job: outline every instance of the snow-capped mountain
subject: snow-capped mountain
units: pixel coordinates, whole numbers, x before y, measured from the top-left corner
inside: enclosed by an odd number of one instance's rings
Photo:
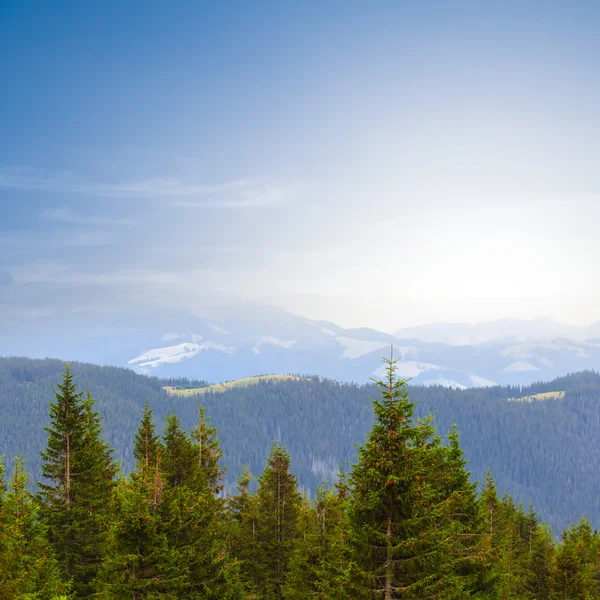
[[[400,357],[397,374],[416,383],[460,388],[528,383],[586,369],[600,369],[600,342],[591,339],[584,341],[553,337],[553,328],[535,339],[528,335],[511,335],[506,339],[494,340],[460,346],[416,339],[405,339],[368,328],[344,329],[333,323],[306,319],[278,309],[261,306],[245,310],[241,324],[234,310],[216,308],[196,322],[193,333],[165,333],[160,339],[171,343],[142,351],[127,362],[139,372],[164,376],[183,376],[218,381],[268,373],[287,373],[312,374],[347,381],[362,382],[382,376],[381,358],[388,355],[393,344],[395,357]],[[523,330],[530,332],[539,326],[524,322]]]
[[[307,319],[275,307],[238,299],[210,297],[198,305],[182,307],[130,305],[127,309],[102,310],[83,312],[67,307],[64,313],[26,320],[0,317],[0,354],[42,358],[51,357],[130,367],[138,372],[163,377],[187,377],[217,382],[264,374],[289,374],[312,375],[360,383],[381,375],[381,359],[388,356],[393,343],[395,356],[401,357],[397,373],[417,383],[458,387],[490,386],[497,384],[524,384],[586,369],[600,370],[600,323],[587,328],[572,328],[547,319],[528,321],[507,320],[473,325],[437,324],[401,331],[394,335],[368,328],[345,329],[332,322]]]

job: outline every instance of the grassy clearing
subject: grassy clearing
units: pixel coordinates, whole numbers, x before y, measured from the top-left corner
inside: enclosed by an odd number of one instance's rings
[[[166,385],[163,389],[171,396],[180,396],[184,397],[202,394],[209,392],[222,392],[232,388],[247,387],[251,385],[255,385],[262,381],[287,380],[291,379],[296,380],[302,379],[301,377],[289,375],[265,375],[247,378],[224,383],[213,384],[209,386],[201,388],[180,389]]]
[[[533,395],[516,398],[509,398],[508,401],[511,402],[526,402],[541,401],[555,399],[563,399],[565,396],[565,391],[554,391],[552,392],[539,393]]]

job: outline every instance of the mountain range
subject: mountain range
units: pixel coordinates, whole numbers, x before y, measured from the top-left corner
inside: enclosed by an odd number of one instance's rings
[[[278,373],[312,375],[361,384],[379,376],[382,355],[388,356],[393,344],[395,356],[400,357],[399,374],[417,384],[462,388],[501,385],[523,385],[542,380],[547,381],[571,372],[600,369],[600,321],[588,327],[572,327],[545,317],[528,321],[508,319],[485,323],[438,323],[399,330],[392,334],[368,328],[343,328],[331,322],[308,319],[275,307],[248,301],[220,299],[194,307],[132,310],[120,312],[98,310],[92,314],[70,311],[68,320],[51,317],[35,320],[35,325],[1,321],[0,354],[29,356],[39,358],[52,357],[128,367],[140,373],[166,377],[184,377],[219,382],[259,375]]]

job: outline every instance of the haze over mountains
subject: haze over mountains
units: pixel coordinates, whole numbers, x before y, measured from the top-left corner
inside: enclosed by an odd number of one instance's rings
[[[564,324],[547,317],[540,317],[532,320],[512,319],[502,319],[490,322],[468,323],[452,323],[438,322],[415,327],[404,328],[395,332],[396,336],[402,338],[414,338],[427,342],[440,342],[455,346],[479,344],[489,342],[508,340],[526,341],[532,339],[544,340],[563,339],[578,341],[583,341],[600,337],[600,320],[586,327],[580,327]]]
[[[392,343],[401,357],[400,374],[422,385],[440,385],[459,388],[512,384],[528,384],[587,369],[600,370],[600,321],[584,328],[565,325],[548,318],[525,320],[508,319],[485,323],[437,323],[398,330],[392,334],[368,328],[345,329],[332,322],[308,319],[269,305],[231,298],[208,298],[194,307],[162,304],[160,308],[147,304],[119,311],[112,308],[78,311],[72,308],[63,313],[21,316],[0,314],[0,354],[80,360],[131,368],[138,372],[163,377],[188,377],[217,382],[270,373],[310,374],[345,381],[363,383],[378,375],[382,355],[387,354]]]

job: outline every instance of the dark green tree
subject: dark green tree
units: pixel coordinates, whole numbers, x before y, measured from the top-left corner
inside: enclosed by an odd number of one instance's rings
[[[226,549],[227,523],[224,499],[217,497],[215,493],[215,479],[210,477],[203,462],[201,447],[182,427],[176,416],[170,416],[167,420],[163,437],[164,457],[162,462],[165,482],[159,507],[162,520],[162,530],[167,537],[171,549],[177,553],[181,572],[186,580],[180,598],[193,599],[226,599],[237,595],[238,591],[235,569],[229,560]],[[203,450],[211,447],[207,444]]]
[[[270,452],[265,469],[259,479],[259,485],[257,493],[257,507],[255,541],[255,556],[252,566],[252,573],[243,572],[245,577],[253,576],[254,584],[258,597],[267,600],[281,598],[283,589],[290,570],[290,562],[300,535],[300,518],[303,502],[301,495],[298,491],[296,477],[290,470],[290,458],[284,447],[274,444]]]
[[[441,445],[429,418],[417,421],[413,420],[414,406],[407,397],[406,381],[395,377],[396,361],[392,358],[385,360],[388,380],[376,382],[382,398],[373,400],[375,423],[366,442],[358,450],[358,460],[350,474],[350,482],[353,493],[349,505],[350,537],[352,565],[351,578],[346,582],[352,598],[381,598],[388,600],[400,598],[423,599],[431,597],[463,598],[467,595],[466,578],[457,573],[455,547],[459,550],[457,536],[466,529],[462,525],[457,528],[452,513],[454,497],[448,488],[453,479],[443,476],[448,459],[448,449]]]
[[[452,538],[451,551],[453,566],[456,576],[461,579],[458,587],[470,597],[490,593],[494,586],[493,576],[491,567],[496,555],[487,531],[485,508],[484,502],[477,492],[477,482],[472,481],[466,466],[467,462],[460,444],[456,426],[453,426],[448,438],[448,449],[441,475],[443,484],[439,500],[447,504],[445,520]]]
[[[187,570],[181,568],[179,553],[172,547],[162,525],[161,516],[155,503],[156,493],[153,487],[155,479],[151,477],[136,476],[128,480],[122,479],[118,484],[115,495],[115,517],[110,527],[109,540],[97,583],[98,597],[108,600],[127,598],[138,600],[149,598],[173,599],[182,597],[187,583]]]
[[[196,452],[200,470],[204,474],[206,487],[211,490],[216,494],[220,494],[223,489],[223,481],[225,470],[221,465],[222,452],[218,438],[216,428],[212,426],[210,420],[206,414],[206,409],[200,405],[198,423],[192,432],[192,438],[196,446]]]
[[[111,451],[101,437],[102,428],[99,415],[94,410],[94,402],[89,393],[85,400],[77,390],[68,363],[60,383],[55,393],[55,402],[50,404],[50,426],[46,428],[48,435],[46,451],[42,452],[44,481],[39,485],[42,508],[41,516],[48,527],[50,542],[54,548],[60,565],[67,579],[72,579],[74,593],[81,598],[90,597],[94,592],[94,583],[101,560],[108,527],[109,502],[116,472]]]
[[[249,488],[254,479],[244,464],[242,474],[237,479],[237,494],[228,497],[228,507],[230,526],[229,550],[239,569],[247,593],[251,596],[256,594],[256,588],[258,580],[258,564],[259,558],[257,542],[258,500],[256,493],[252,493]]]
[[[325,487],[319,488],[313,504],[304,503],[301,508],[300,517],[301,536],[299,538],[290,563],[290,572],[283,591],[283,597],[287,599],[306,598],[326,599],[330,600],[348,598],[341,583],[346,575],[348,553],[347,542],[348,527],[345,510],[347,497],[345,484],[342,480],[336,490]]]
[[[137,471],[146,470],[149,472],[155,468],[159,452],[161,448],[160,437],[155,432],[155,427],[152,412],[149,408],[147,401],[144,405],[144,410],[143,417],[135,436],[133,453],[137,463]]]

